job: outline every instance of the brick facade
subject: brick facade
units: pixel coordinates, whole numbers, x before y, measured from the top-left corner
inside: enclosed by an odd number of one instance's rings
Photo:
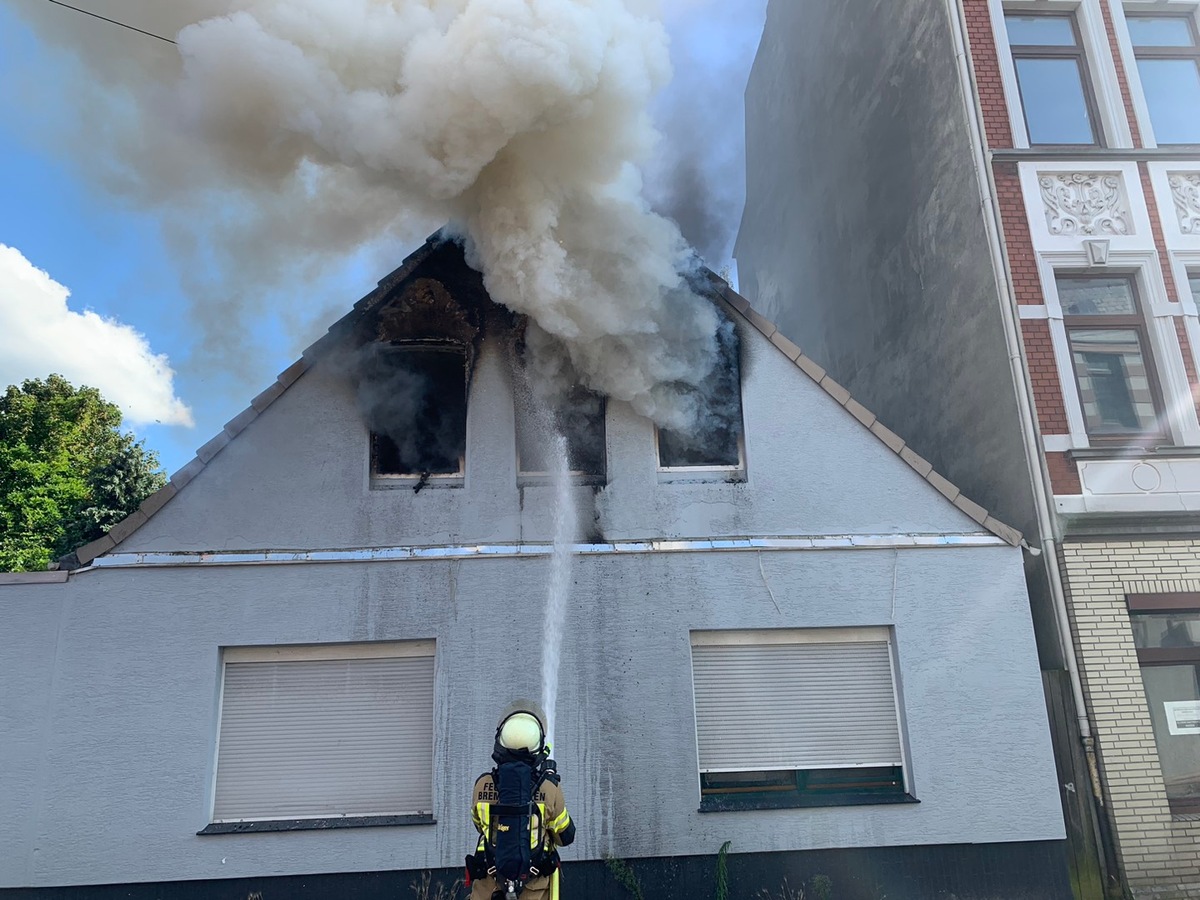
[[[1126,605],[1126,594],[1200,591],[1200,540],[1170,541],[1116,541],[1063,544],[1073,634],[1103,765],[1109,803],[1108,813],[1115,832],[1121,864],[1135,897],[1168,900],[1200,899],[1200,822],[1173,816],[1168,804]]]
[[[1169,258],[1156,198],[1153,189],[1147,164],[1141,161],[1138,166],[1143,193],[1150,219],[1153,236],[1165,285],[1167,296],[1171,302],[1178,302],[1178,297],[1169,263]]]
[[[1036,263],[1036,258],[1026,215],[1026,208],[1016,163],[998,163],[993,167],[997,193],[997,201],[1001,217],[1004,237],[1017,304],[1040,305],[1045,303]]]
[[[1134,111],[1128,79],[1123,60],[1119,51],[1110,5],[1102,0],[1100,4],[1101,8],[1110,52],[1114,61],[1116,74],[1126,116],[1131,133],[1134,147],[1140,149],[1143,145],[1139,128]]]
[[[969,38],[971,59],[989,148],[1012,148],[1013,141],[990,15],[988,0],[962,0]]]
[[[1025,320],[1021,322],[1022,337],[1037,409],[1039,426],[1044,434],[1067,434],[1069,430],[1063,398],[1063,389],[1057,369],[1048,321],[1043,320]]]
[[[1057,495],[1079,495],[1082,491],[1081,483],[1077,465],[1066,453],[1058,452],[1046,452],[1045,456],[1053,492]]]

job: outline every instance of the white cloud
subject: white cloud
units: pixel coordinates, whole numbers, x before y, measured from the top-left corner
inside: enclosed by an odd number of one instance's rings
[[[153,353],[145,336],[132,327],[89,310],[74,312],[66,304],[71,292],[28,261],[19,250],[0,243],[0,388],[31,378],[42,378],[58,372],[74,384],[96,387],[106,399],[120,407],[127,422],[134,425],[153,423],[193,426],[191,409],[174,394],[174,372],[166,355]]]

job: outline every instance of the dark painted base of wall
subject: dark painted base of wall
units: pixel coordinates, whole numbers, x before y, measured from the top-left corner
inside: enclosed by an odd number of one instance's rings
[[[805,900],[824,900],[821,893],[811,888],[814,876],[825,875],[832,886],[830,900],[1072,900],[1067,874],[1065,841],[873,848],[750,854],[730,853],[728,858],[729,900],[795,900],[800,895],[783,893],[784,882],[794,891],[805,887]],[[0,900],[333,900],[438,900],[436,885],[452,886],[460,871],[434,870],[428,895],[415,891],[422,873],[407,871],[73,887],[0,889]],[[633,859],[628,866],[640,880],[645,900],[715,900],[716,856]],[[603,861],[568,862],[563,871],[562,900],[607,900],[632,896],[616,882]],[[442,894],[443,900],[459,900],[466,891]]]

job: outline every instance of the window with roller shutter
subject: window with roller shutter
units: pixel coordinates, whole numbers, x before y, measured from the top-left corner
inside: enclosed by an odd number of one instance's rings
[[[204,832],[275,830],[288,822],[312,827],[314,818],[335,825],[370,825],[432,822],[432,772],[434,681],[434,642],[418,641],[347,645],[227,648],[224,652],[216,765],[210,826]]]
[[[907,788],[902,727],[895,683],[891,630],[882,628],[701,632],[692,633],[692,664],[702,811],[731,809],[913,802]]]

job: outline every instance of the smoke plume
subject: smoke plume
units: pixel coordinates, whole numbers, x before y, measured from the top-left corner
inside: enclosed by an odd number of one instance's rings
[[[103,12],[176,37],[178,50],[164,44],[152,79],[128,63],[126,53],[98,51],[92,31],[71,45],[108,86],[125,89],[93,105],[86,125],[115,144],[120,162],[102,173],[107,184],[163,210],[166,239],[188,266],[186,287],[200,302],[209,350],[217,356],[239,343],[242,323],[261,284],[311,285],[336,261],[364,248],[370,262],[446,220],[461,233],[493,299],[531,318],[545,338],[546,365],[674,429],[694,428],[698,407],[696,391],[717,363],[719,315],[681,277],[695,261],[675,222],[653,212],[644,197],[641,172],[659,140],[649,116],[652,97],[670,78],[667,37],[653,0],[185,0],[165,6],[114,0]]]

